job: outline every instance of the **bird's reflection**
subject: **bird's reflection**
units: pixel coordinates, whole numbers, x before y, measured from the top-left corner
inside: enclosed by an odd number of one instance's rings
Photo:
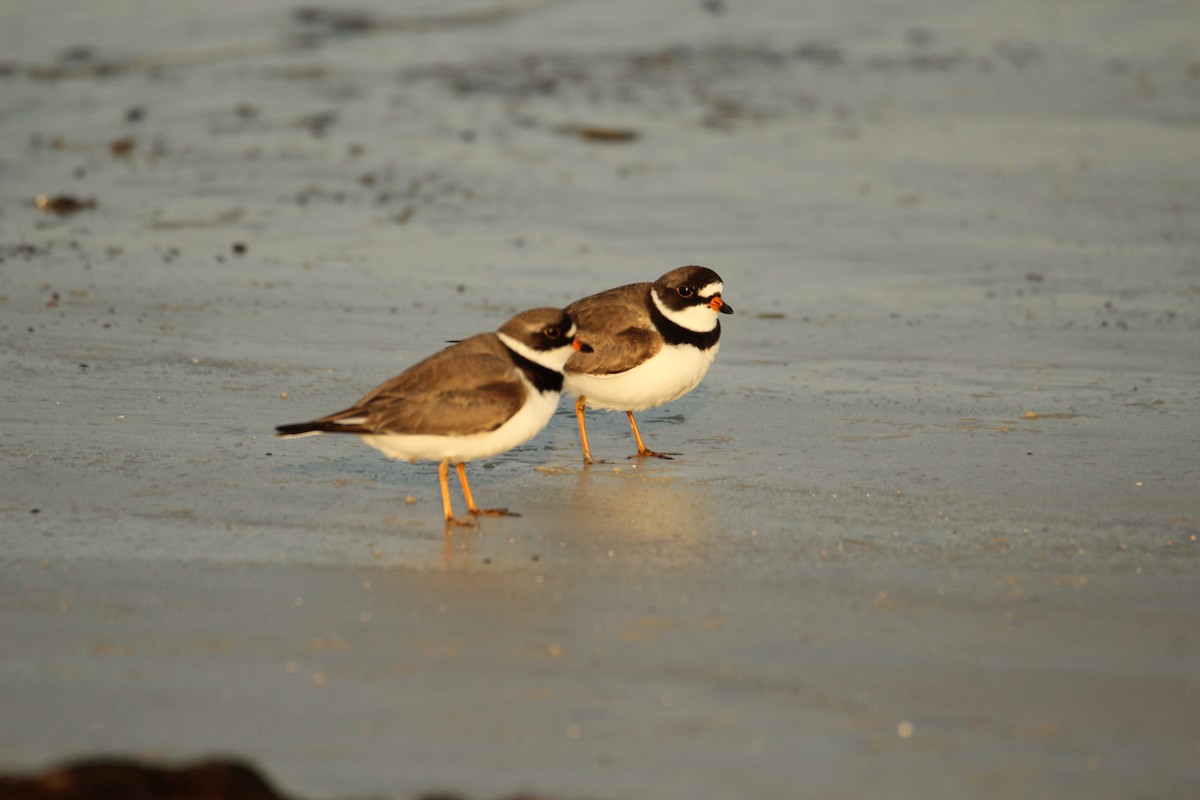
[[[589,562],[635,559],[639,569],[672,568],[703,563],[709,554],[714,536],[721,523],[712,499],[701,487],[671,474],[671,467],[619,466],[598,465],[580,468],[546,468],[539,471],[534,490],[522,507],[524,514],[520,519],[480,520],[476,527],[447,527],[442,540],[440,567],[448,572],[523,565],[544,555],[550,564],[579,559]]]
[[[500,648],[507,657],[552,660],[592,636],[583,621],[595,622],[593,602],[631,581],[648,586],[672,573],[689,582],[719,565],[719,534],[731,525],[704,484],[678,477],[678,465],[651,466],[626,464],[542,468],[518,478],[522,517],[479,520],[475,527],[448,527],[437,544],[438,533],[397,537],[405,542],[371,578],[371,621],[381,641],[404,641],[414,628],[439,647],[457,647],[467,640],[475,646]]]
[[[625,549],[643,559],[665,567],[699,563],[706,555],[713,539],[717,522],[710,506],[710,500],[702,488],[672,474],[671,467],[593,468],[581,470],[564,509],[564,516],[579,534],[575,538],[576,545],[585,551],[596,551],[605,555],[614,548]]]

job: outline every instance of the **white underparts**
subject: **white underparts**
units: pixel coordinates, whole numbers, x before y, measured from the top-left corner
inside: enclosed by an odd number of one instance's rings
[[[719,345],[703,350],[690,345],[665,345],[654,357],[625,372],[606,375],[566,374],[564,389],[574,395],[586,395],[588,406],[608,410],[641,411],[675,400],[694,389],[705,376],[717,353]]]

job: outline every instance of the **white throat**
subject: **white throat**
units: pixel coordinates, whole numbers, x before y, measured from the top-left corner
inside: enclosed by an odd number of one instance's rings
[[[652,288],[651,293],[653,302],[659,311],[672,322],[688,330],[699,333],[712,331],[718,324],[718,312],[712,309],[707,303],[688,307],[682,310],[673,310],[664,305],[657,293],[656,289]],[[721,290],[720,284],[710,284],[702,289],[700,295],[704,299],[709,299]]]
[[[536,350],[502,332],[497,332],[497,335],[504,344],[512,350],[527,359],[543,367],[559,372],[563,372],[567,361],[575,351],[571,346],[565,346],[557,347],[550,350]]]

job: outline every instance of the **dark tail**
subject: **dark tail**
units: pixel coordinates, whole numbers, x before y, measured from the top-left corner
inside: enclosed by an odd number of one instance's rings
[[[344,433],[359,434],[370,433],[370,431],[361,425],[355,424],[343,424],[330,420],[315,420],[313,421],[277,426],[275,436],[281,438],[318,433]]]

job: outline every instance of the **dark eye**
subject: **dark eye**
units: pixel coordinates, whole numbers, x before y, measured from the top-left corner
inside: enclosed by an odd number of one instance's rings
[[[546,327],[543,332],[544,336],[551,340],[555,340],[561,337],[561,330],[555,326]]]
[[[687,285],[683,285],[678,287],[677,291],[680,296],[684,298],[689,298],[693,296],[694,292],[693,288]]]

